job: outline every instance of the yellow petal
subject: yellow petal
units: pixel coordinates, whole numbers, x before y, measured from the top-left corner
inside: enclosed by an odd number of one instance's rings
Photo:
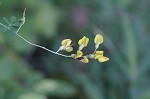
[[[80,45],[82,45],[83,39],[83,38],[79,40],[78,43]]]
[[[78,42],[79,45],[83,45],[85,48],[88,44],[89,40],[90,39],[84,36],[83,38],[78,41]]]
[[[70,46],[70,45],[72,41],[71,40],[67,42],[66,46]]]
[[[81,60],[80,61],[84,63],[88,63],[89,61],[89,59],[85,57]]]
[[[99,58],[103,57],[103,53],[105,52],[101,51],[96,51],[95,59],[99,59]]]
[[[87,46],[89,41],[89,38],[86,37],[84,40],[84,44],[82,45]]]
[[[99,34],[96,35],[94,40],[95,44],[99,44],[103,43],[103,36]]]
[[[68,47],[67,48],[66,46],[65,51],[70,52],[74,49],[70,46]]]
[[[103,57],[103,53],[105,52],[101,51],[96,51],[96,55],[102,55]]]
[[[100,62],[105,62],[109,60],[109,58],[104,56],[100,58],[97,60]]]
[[[98,55],[97,55],[96,54],[95,59],[98,59],[104,56]]]
[[[61,42],[62,45],[67,47],[68,45],[69,47],[72,41],[71,39],[66,39]]]
[[[82,57],[83,53],[82,51],[78,50],[76,55],[75,58],[77,58]]]
[[[78,49],[81,50],[84,48],[83,44],[82,46],[81,44]]]

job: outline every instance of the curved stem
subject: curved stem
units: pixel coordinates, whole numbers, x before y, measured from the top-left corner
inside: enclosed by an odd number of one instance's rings
[[[93,53],[94,55],[96,53],[97,49],[98,48],[96,48]]]
[[[15,32],[17,36],[29,44],[33,46],[36,46],[37,47],[45,50],[57,55],[65,57],[73,57],[70,55],[66,55],[58,53],[59,51],[59,50],[56,52],[49,49],[43,46],[39,45],[38,45],[27,40],[20,35],[18,33],[22,26],[24,25],[25,21],[25,13],[26,9],[25,9],[23,14],[23,18],[22,19],[24,18],[24,21],[19,27],[16,31],[17,32]],[[9,31],[10,29],[8,27],[1,23],[0,24],[0,25],[8,29]]]
[[[15,34],[29,44],[40,48],[50,52],[54,54],[55,54],[65,57],[70,57],[72,56],[68,55],[61,54],[57,52],[51,50],[45,47],[32,43],[27,40],[17,33]]]

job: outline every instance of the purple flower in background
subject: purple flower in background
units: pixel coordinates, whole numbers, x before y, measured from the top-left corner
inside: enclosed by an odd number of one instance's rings
[[[85,28],[88,22],[87,16],[88,17],[87,9],[85,7],[77,6],[79,7],[75,7],[72,12],[72,18],[73,24],[76,29],[80,30]]]

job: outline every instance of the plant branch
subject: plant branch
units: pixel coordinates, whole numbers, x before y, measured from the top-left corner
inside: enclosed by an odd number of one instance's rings
[[[21,20],[23,21],[22,24],[21,23],[18,29],[17,29],[15,33],[16,33],[17,36],[29,44],[33,46],[36,46],[37,47],[45,50],[57,55],[65,57],[73,57],[71,55],[67,55],[61,54],[57,52],[51,50],[43,46],[39,45],[36,44],[29,41],[20,35],[18,33],[22,26],[24,25],[25,21],[25,15],[26,7],[23,14],[23,18]],[[0,24],[0,25],[8,29],[9,31],[10,29],[8,27],[1,23]]]

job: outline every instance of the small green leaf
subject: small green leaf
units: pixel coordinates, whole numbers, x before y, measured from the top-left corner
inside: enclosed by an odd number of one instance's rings
[[[5,16],[3,19],[8,25],[9,23],[9,22]]]
[[[8,29],[4,27],[4,28],[1,29],[1,32],[6,32]]]
[[[15,16],[11,16],[10,20],[10,24],[14,23],[16,21],[16,17]]]
[[[19,28],[20,24],[21,23],[17,22],[13,24],[12,23],[11,27],[18,28]]]
[[[14,28],[10,28],[10,34],[15,35],[17,33],[12,29]]]

